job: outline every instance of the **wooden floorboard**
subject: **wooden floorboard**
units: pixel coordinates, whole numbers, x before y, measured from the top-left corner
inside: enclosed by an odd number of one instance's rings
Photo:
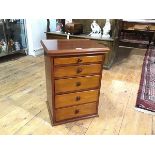
[[[127,106],[126,110],[122,124],[121,129],[119,134],[123,135],[129,133],[127,134],[138,135],[148,135],[152,134],[152,115],[151,115],[136,111],[136,109],[134,107],[136,100],[137,95],[137,91],[133,91],[132,94],[132,95],[129,100]]]
[[[103,75],[101,83],[101,93],[99,103],[99,117],[92,118],[73,122],[53,127],[51,125],[46,104],[46,85],[45,80],[44,57],[42,56],[37,57],[27,56],[13,57],[12,59],[0,60],[0,134],[30,135],[58,135],[103,135],[108,134],[112,135],[137,134],[155,134],[155,116],[142,113],[135,110],[135,106],[141,73],[142,66],[145,50],[140,50],[136,49],[132,50],[120,49],[118,53],[116,61],[110,70],[103,70]]]
[[[155,135],[155,116],[153,116],[152,119],[152,134]]]

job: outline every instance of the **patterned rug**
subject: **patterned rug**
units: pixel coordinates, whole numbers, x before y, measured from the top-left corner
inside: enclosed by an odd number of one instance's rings
[[[136,109],[140,111],[149,113],[154,114],[155,114],[155,47],[151,46],[146,52],[144,59],[142,70],[141,79],[139,88],[138,93],[136,104]]]

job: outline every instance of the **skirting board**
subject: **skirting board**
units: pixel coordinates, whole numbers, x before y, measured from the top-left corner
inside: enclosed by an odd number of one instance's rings
[[[136,110],[140,112],[147,113],[145,114],[155,115],[155,112],[150,111],[143,109],[135,107],[135,111]]]
[[[44,52],[43,48],[39,48],[39,49],[34,50],[35,56],[38,56],[43,54]]]

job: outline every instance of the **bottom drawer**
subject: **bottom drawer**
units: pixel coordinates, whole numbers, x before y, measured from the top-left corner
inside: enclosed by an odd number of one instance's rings
[[[97,107],[96,103],[88,103],[90,104],[85,104],[77,106],[74,106],[66,108],[57,109],[56,112],[56,121],[60,121],[73,118],[80,117],[87,115],[95,114],[97,113],[97,109],[96,105]]]

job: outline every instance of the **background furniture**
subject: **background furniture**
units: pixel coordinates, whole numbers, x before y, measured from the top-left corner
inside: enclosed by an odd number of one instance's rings
[[[27,38],[25,26],[25,20],[23,19],[1,19],[0,22],[0,57],[3,56],[19,52],[27,53]]]
[[[119,20],[120,33],[119,34],[119,46],[131,47],[142,48],[148,48],[152,43],[153,45],[155,38],[154,40],[155,30],[155,20]]]
[[[75,35],[70,35],[70,39],[86,39],[95,40],[97,43],[102,44],[110,49],[110,50],[107,55],[106,54],[105,60],[103,65],[104,69],[110,69],[115,59],[117,51],[118,45],[118,41],[119,23],[118,25],[119,21],[117,20],[110,20],[111,24],[111,30],[110,35],[112,36],[108,39],[96,38],[94,38],[87,35],[91,32],[91,28],[90,26],[94,19],[73,19],[73,22],[77,23],[81,23],[83,26],[83,34]],[[60,33],[52,32],[46,32],[46,38],[49,39],[67,39],[67,34],[64,32]],[[104,25],[106,20],[104,19],[100,19],[96,20],[98,24],[99,24],[102,29]],[[48,24],[49,26],[49,23]]]
[[[56,125],[68,122],[91,117],[98,116],[98,107],[100,90],[102,74],[102,67],[105,56],[105,53],[109,51],[109,49],[102,45],[98,44],[94,41],[83,39],[73,39],[69,40],[65,39],[61,40],[45,40],[41,41],[43,47],[45,52],[45,67],[46,75],[47,97],[47,104],[52,124]]]

